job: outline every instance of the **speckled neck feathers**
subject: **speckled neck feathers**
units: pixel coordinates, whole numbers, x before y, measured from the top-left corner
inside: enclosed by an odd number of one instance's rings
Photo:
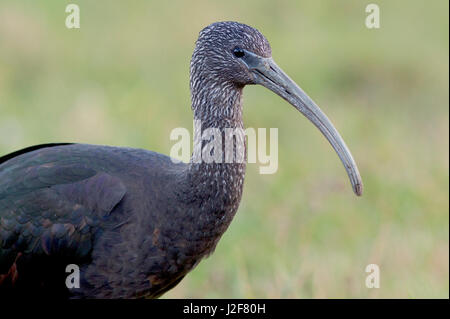
[[[208,141],[202,140],[202,132],[209,128],[216,128],[220,130],[224,142],[227,129],[243,129],[242,112],[242,97],[243,85],[238,85],[229,80],[222,62],[216,68],[212,62],[216,53],[211,51],[207,52],[205,47],[198,42],[191,59],[190,76],[190,82],[192,106],[195,121],[194,145],[201,145],[202,150]],[[219,235],[225,231],[237,210],[241,198],[246,166],[245,160],[241,163],[215,163],[195,162],[192,158],[188,171],[188,178],[191,191],[197,199],[201,199],[200,215],[204,214],[205,223],[213,222]],[[225,155],[225,143],[222,143],[223,153]]]

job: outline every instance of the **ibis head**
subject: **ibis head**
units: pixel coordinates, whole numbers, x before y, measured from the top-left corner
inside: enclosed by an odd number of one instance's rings
[[[363,185],[358,169],[352,156],[344,141],[334,126],[328,118],[316,104],[273,60],[271,47],[267,39],[256,29],[247,25],[235,22],[218,22],[210,25],[201,31],[191,61],[191,89],[194,96],[199,91],[213,92],[222,100],[226,100],[227,88],[241,89],[246,85],[259,84],[274,92],[292,105],[317,127],[333,147],[345,167],[354,191],[356,195],[361,196],[363,189]],[[215,113],[224,114],[233,114],[232,110],[215,110]],[[226,104],[220,104],[225,108],[232,108],[233,104]],[[193,101],[193,107],[195,112],[198,104]]]

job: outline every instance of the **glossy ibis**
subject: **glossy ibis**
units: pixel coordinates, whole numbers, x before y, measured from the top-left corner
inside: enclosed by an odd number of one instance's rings
[[[147,150],[79,144],[44,144],[24,149],[0,158],[0,293],[4,296],[36,296],[83,298],[118,298],[157,297],[173,287],[206,256],[212,253],[218,241],[229,225],[238,208],[241,197],[245,172],[245,162],[207,162],[174,163],[170,157]],[[235,22],[219,22],[209,25],[200,32],[190,64],[190,84],[194,118],[201,121],[202,129],[215,128],[225,133],[225,128],[243,128],[242,113],[242,92],[245,85],[259,84],[273,91],[291,104],[311,121],[326,137],[338,154],[346,169],[355,193],[361,196],[362,184],[355,162],[341,137],[328,119],[316,105],[272,60],[270,45],[264,36],[254,28]],[[68,289],[65,284],[67,264],[79,265],[81,287]],[[206,141],[196,139],[195,143],[204,146]]]

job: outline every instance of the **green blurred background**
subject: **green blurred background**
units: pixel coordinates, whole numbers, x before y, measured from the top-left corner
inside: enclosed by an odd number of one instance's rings
[[[257,163],[248,165],[243,198],[237,215],[212,256],[205,260],[164,298],[204,297],[209,298],[410,298],[449,297],[449,90],[448,1],[375,1],[381,9],[381,29],[366,29],[366,1],[88,1],[0,1],[0,155],[34,144],[69,141],[145,148],[168,154],[173,143],[168,137],[174,127],[192,128],[189,87],[189,61],[198,32],[212,21],[235,20],[257,27],[271,42],[274,59],[326,112],[343,136],[358,163],[365,185],[365,193],[360,199],[353,195],[344,169],[331,147],[315,128],[282,99],[262,87],[245,88],[245,125],[253,127],[279,127],[279,169],[275,175],[259,175]],[[72,2],[81,8],[81,29],[67,29],[65,7]],[[380,289],[367,289],[365,266],[372,263],[380,266]]]

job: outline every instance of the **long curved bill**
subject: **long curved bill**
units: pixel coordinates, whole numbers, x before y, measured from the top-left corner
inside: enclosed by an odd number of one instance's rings
[[[306,93],[276,65],[272,58],[263,58],[252,53],[246,51],[246,57],[244,61],[253,75],[256,84],[260,84],[274,92],[290,103],[316,126],[328,140],[340,158],[347,172],[355,194],[361,197],[363,190],[363,183],[356,164],[349,150],[344,141],[329,119]]]

